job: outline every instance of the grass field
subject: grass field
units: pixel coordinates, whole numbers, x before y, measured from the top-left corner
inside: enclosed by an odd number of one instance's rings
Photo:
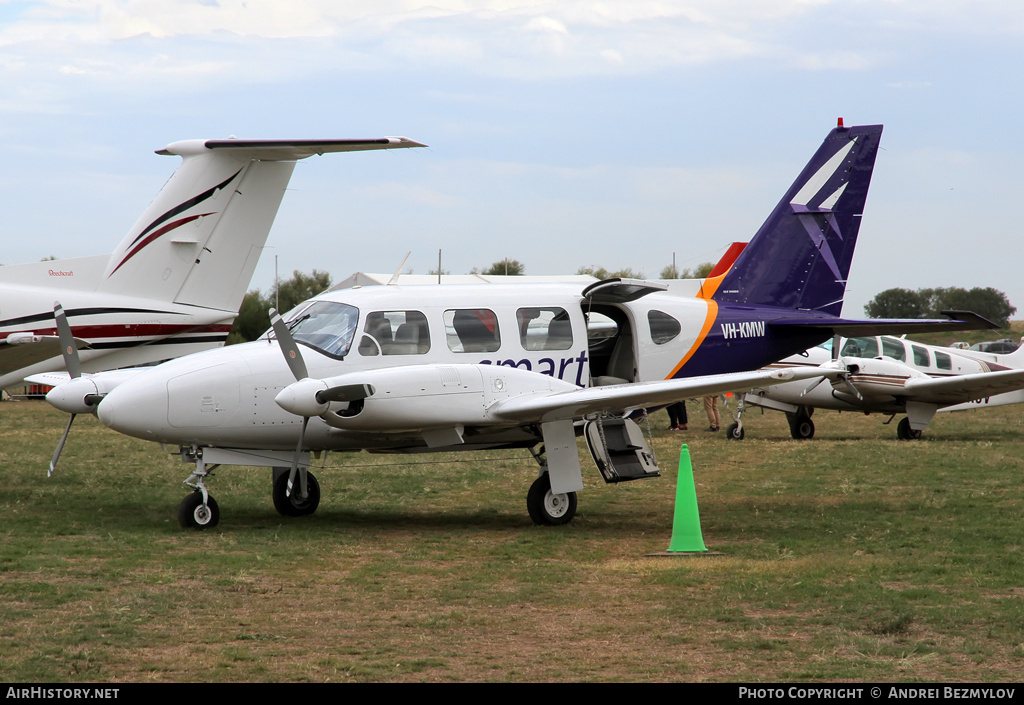
[[[209,482],[222,510],[221,525],[208,532],[183,532],[174,516],[189,469],[156,445],[119,436],[89,417],[78,419],[56,477],[46,478],[46,465],[67,418],[42,402],[0,403],[3,444],[0,454],[0,679],[6,682],[299,681],[1015,681],[1024,665],[1024,566],[1022,562],[1024,407],[938,415],[921,442],[899,442],[881,417],[818,412],[815,441],[792,441],[782,414],[748,412],[746,441],[730,442],[720,434],[667,432],[664,411],[652,417],[663,478],[606,487],[587,461],[578,517],[568,527],[534,527],[526,514],[525,493],[537,470],[525,450],[401,459],[363,454],[333,455],[317,474],[325,495],[314,517],[286,521],[271,506],[269,470],[229,468]],[[679,444],[690,445],[706,544],[723,557],[647,557],[669,547]],[[702,428],[702,412],[690,403],[691,428]]]

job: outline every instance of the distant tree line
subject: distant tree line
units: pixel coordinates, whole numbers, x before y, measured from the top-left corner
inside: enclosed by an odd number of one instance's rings
[[[1003,292],[989,287],[984,288],[976,287],[969,290],[955,287],[947,288],[927,288],[915,290],[893,288],[880,292],[865,307],[865,314],[872,318],[942,318],[941,312],[945,310],[971,311],[992,321],[1002,328],[1008,327],[1010,316],[1016,312],[1016,307],[1012,306]]]

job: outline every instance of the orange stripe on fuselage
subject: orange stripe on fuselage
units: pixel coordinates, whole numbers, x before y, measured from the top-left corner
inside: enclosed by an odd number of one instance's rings
[[[695,353],[704,341],[711,329],[717,317],[718,310],[718,306],[717,302],[711,299],[707,299],[707,312],[705,320],[701,330],[694,344],[678,364],[666,378],[667,379],[673,378]]]

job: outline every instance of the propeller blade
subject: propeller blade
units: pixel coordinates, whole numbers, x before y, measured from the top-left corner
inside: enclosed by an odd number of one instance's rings
[[[283,354],[290,369],[296,380],[300,380],[309,377],[307,369],[296,341],[276,310],[271,308],[270,315],[273,329]]]
[[[372,385],[364,384],[350,384],[348,385],[341,385],[323,390],[316,393],[316,399],[319,403],[334,402],[348,402],[362,400],[374,394],[375,390]]]
[[[291,497],[297,473],[300,475],[300,498],[306,497],[306,478],[305,469],[303,468],[301,473],[299,473],[299,454],[301,453],[304,441],[304,436],[309,419],[309,417],[303,417],[303,421],[298,442],[291,466],[286,489],[286,496]]]
[[[839,378],[852,395],[853,394],[858,400],[863,401],[863,396],[849,378],[845,374]]]
[[[823,376],[813,382],[805,389],[801,392],[800,397],[804,396],[808,394],[824,381],[828,378]]]
[[[72,379],[81,377],[82,371],[77,348],[71,328],[67,321],[66,315],[60,303],[54,302],[54,314],[63,356],[66,368]]]
[[[54,453],[49,467],[47,476],[51,477],[55,471],[57,463],[69,434],[73,422],[77,414],[71,414],[67,425]]]

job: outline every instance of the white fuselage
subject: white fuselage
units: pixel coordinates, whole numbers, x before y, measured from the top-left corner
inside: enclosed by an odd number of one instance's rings
[[[469,389],[489,382],[471,370],[490,366],[516,369],[509,384],[523,383],[531,389],[500,390],[504,393],[536,393],[540,384],[550,391],[589,386],[597,372],[605,384],[660,380],[670,377],[698,341],[710,308],[707,301],[657,292],[623,305],[597,307],[619,319],[598,321],[595,309],[589,338],[586,306],[578,285],[472,285],[435,287],[372,287],[336,291],[316,298],[289,314],[301,343],[305,307],[317,302],[344,304],[358,312],[342,329],[316,330],[301,347],[309,377],[317,379],[368,374],[401,367],[413,374],[441,375],[440,367],[455,375],[453,384]],[[100,406],[100,417],[107,425],[130,435],[169,443],[272,449],[293,449],[302,418],[279,407],[274,398],[295,381],[275,340],[268,337],[255,341],[166,362],[113,391]],[[340,429],[313,418],[306,434],[306,445],[313,449],[400,448],[406,445],[422,448],[425,422],[393,431]],[[403,395],[418,394],[417,408],[435,402],[438,422],[451,425],[460,398],[449,393],[432,397],[427,382],[403,385]],[[511,423],[466,436],[465,444],[482,446],[520,442],[532,437]],[[671,341],[649,322],[651,310],[679,322]],[[327,354],[338,333],[350,335],[341,354]],[[387,390],[381,389],[366,405],[386,403]],[[407,337],[406,324],[419,326],[419,336]]]

